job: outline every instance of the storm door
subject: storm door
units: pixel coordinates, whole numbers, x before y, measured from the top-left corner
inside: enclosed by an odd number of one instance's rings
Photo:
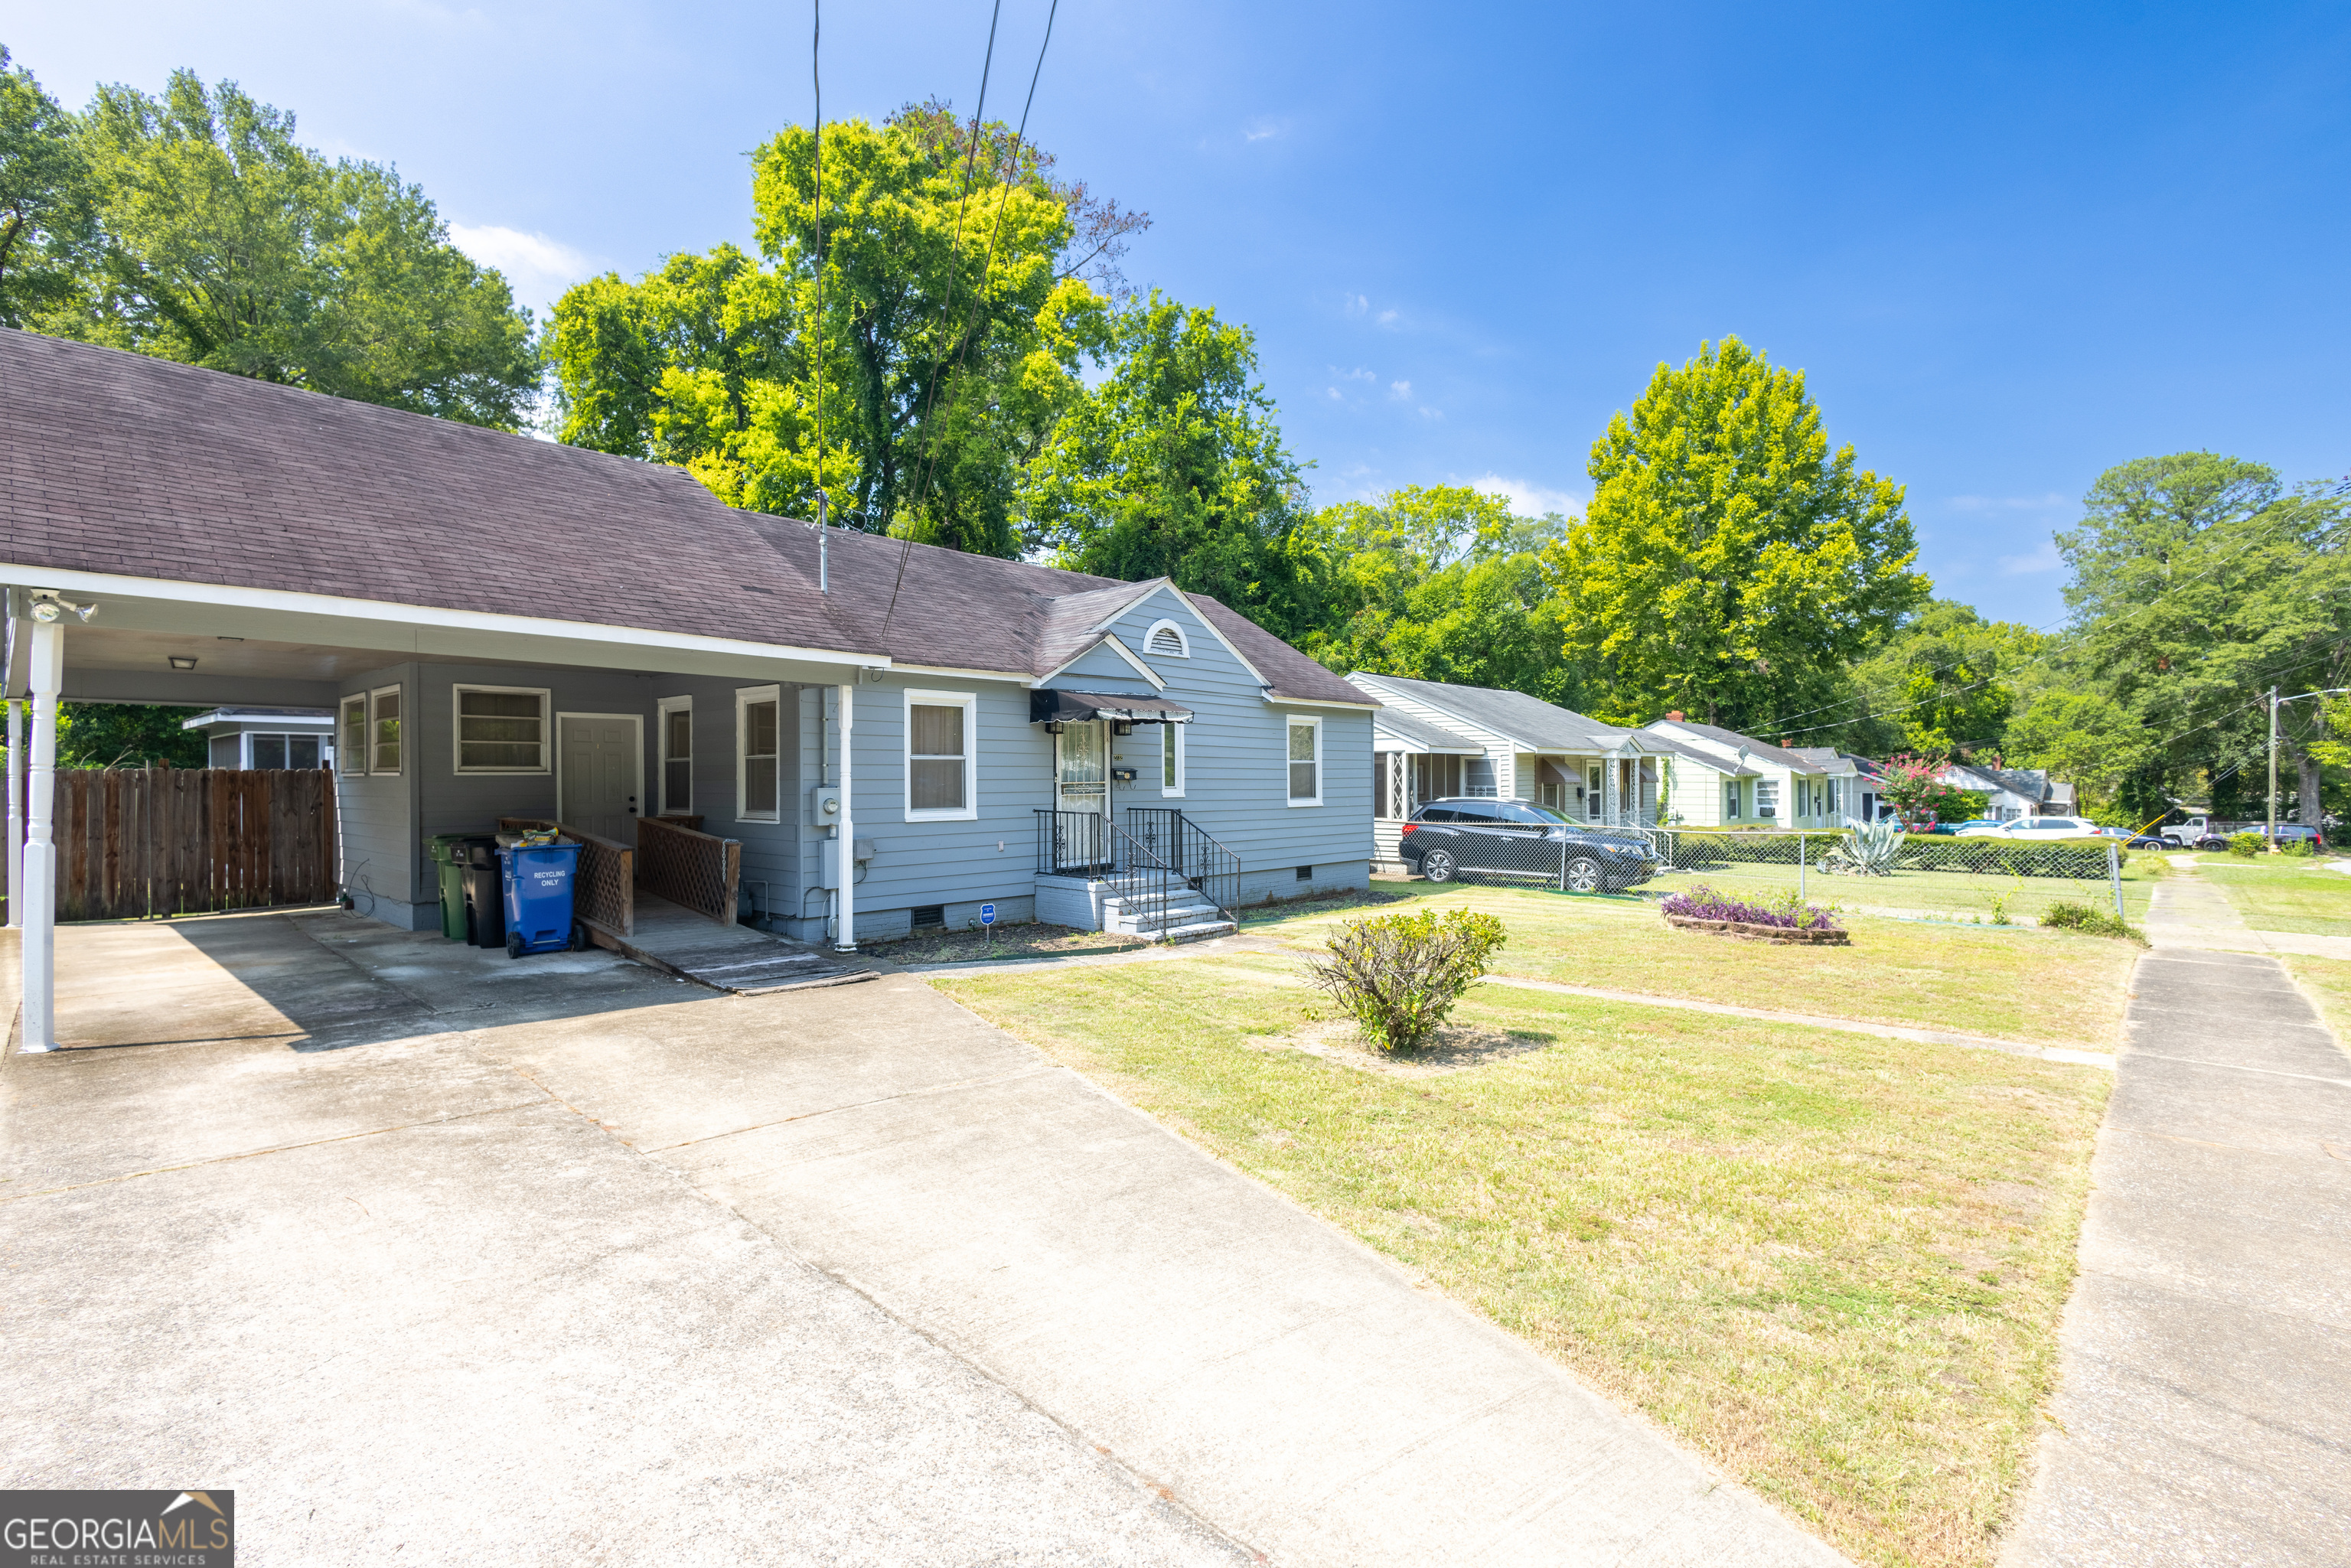
[[[1111,817],[1107,722],[1094,720],[1066,722],[1056,740],[1056,808],[1058,812],[1054,858],[1057,870],[1079,870],[1108,865],[1112,858],[1107,830]]]

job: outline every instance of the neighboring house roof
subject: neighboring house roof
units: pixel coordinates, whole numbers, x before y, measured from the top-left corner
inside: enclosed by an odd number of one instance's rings
[[[331,708],[308,706],[224,706],[204,712],[183,722],[183,730],[191,730],[221,724],[242,723],[295,722],[332,726],[336,715]]]
[[[1391,706],[1383,708],[1374,720],[1374,734],[1386,733],[1431,751],[1482,754],[1484,747],[1474,739],[1462,736]]]
[[[1506,737],[1526,750],[1607,751],[1623,743],[1632,732],[1608,725],[1520,692],[1485,688],[1357,672],[1348,678],[1375,694],[1384,687],[1479,727]]]
[[[284,591],[712,637],[1041,679],[1102,640],[1101,623],[1168,583],[1130,583],[833,528],[823,540],[829,592],[819,591],[819,536],[801,522],[728,508],[684,471],[116,350],[0,328],[0,564]],[[1213,599],[1186,599],[1279,698],[1376,706],[1374,699]]]
[[[1668,720],[1644,727],[1643,735],[1662,735],[1661,726],[1667,723],[1691,734],[1736,748],[1742,748],[1750,755],[1778,767],[1802,771],[1819,771],[1819,765],[1807,759],[1797,752],[1782,748],[1721,727],[1687,720]]]
[[[1643,734],[1644,747],[1662,751],[1733,778],[1760,776],[1756,768],[1742,766],[1715,752],[1706,750],[1669,736],[1645,730]]]

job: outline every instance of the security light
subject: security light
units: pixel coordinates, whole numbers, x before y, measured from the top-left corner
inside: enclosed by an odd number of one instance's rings
[[[95,615],[98,606],[94,603],[75,603],[54,593],[46,591],[36,594],[29,610],[33,618],[44,623],[56,623],[69,612],[85,623]]]
[[[192,670],[196,667],[198,661],[194,656],[172,655],[168,658],[171,667],[176,670]]]

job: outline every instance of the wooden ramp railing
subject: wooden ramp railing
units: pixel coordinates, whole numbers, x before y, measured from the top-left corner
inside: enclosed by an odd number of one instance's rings
[[[618,841],[546,820],[502,817],[496,821],[499,832],[554,828],[563,841],[582,844],[574,879],[574,913],[577,917],[611,935],[623,937],[634,935],[634,850]]]
[[[636,879],[645,891],[726,925],[736,925],[740,879],[740,841],[719,838],[660,818],[640,818],[637,822]]]
[[[55,777],[53,828],[57,870],[56,918],[62,921],[155,917],[334,901],[338,886],[335,777],[330,770],[152,769],[59,769]]]

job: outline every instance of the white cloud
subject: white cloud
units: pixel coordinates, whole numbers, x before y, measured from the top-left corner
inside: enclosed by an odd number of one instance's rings
[[[1336,386],[1325,388],[1329,396],[1335,401],[1343,401],[1343,395]]]
[[[1360,368],[1343,371],[1332,365],[1330,370],[1332,375],[1341,380],[1349,381],[1377,382],[1376,374],[1367,369]]]
[[[1515,514],[1534,518],[1553,512],[1573,516],[1582,511],[1581,498],[1568,492],[1541,486],[1521,478],[1509,478],[1491,473],[1466,482],[1471,489],[1508,498]]]
[[[2007,576],[2033,574],[2055,570],[2063,564],[2054,542],[2044,542],[2030,554],[2001,557],[1998,563],[2001,574]]]
[[[1342,296],[1344,309],[1349,316],[1363,316],[1368,312],[1369,303],[1367,297],[1361,294],[1351,294]]]
[[[1425,418],[1442,420],[1444,416],[1442,411],[1433,407],[1423,405],[1418,409],[1418,413]]]
[[[1395,308],[1381,311],[1376,318],[1377,324],[1384,326],[1392,326],[1397,321],[1399,313]]]
[[[452,242],[475,262],[496,268],[506,277],[517,302],[543,311],[569,287],[603,269],[596,258],[542,234],[528,233],[502,226],[451,224],[448,229]]]
[[[1261,118],[1252,121],[1244,128],[1243,133],[1247,141],[1255,142],[1281,136],[1287,129],[1287,122]]]
[[[1397,400],[1409,400],[1412,392],[1411,383],[1406,380],[1399,380],[1391,383],[1390,392],[1392,397]]]

